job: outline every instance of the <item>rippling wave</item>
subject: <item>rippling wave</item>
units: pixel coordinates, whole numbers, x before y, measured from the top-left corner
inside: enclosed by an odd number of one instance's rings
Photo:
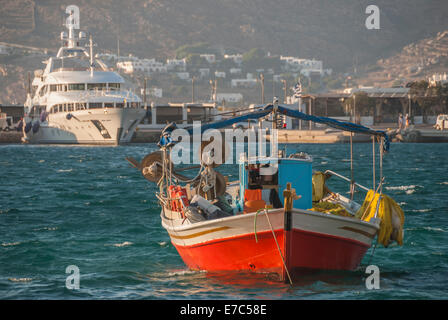
[[[374,251],[370,249],[358,270],[353,272],[334,272],[316,271],[304,273],[293,287],[280,283],[269,274],[215,274],[191,271],[186,268],[160,223],[160,209],[154,196],[156,187],[142,178],[141,174],[127,163],[125,156],[141,159],[148,153],[158,149],[154,144],[108,147],[9,145],[0,146],[0,173],[0,191],[0,299],[288,299],[448,299],[446,287],[448,270],[448,222],[447,171],[448,148],[430,144],[392,144],[390,152],[385,156],[383,170],[386,177],[383,191],[394,198],[402,207],[405,213],[405,233],[404,244],[386,249],[378,245]],[[318,170],[330,169],[350,177],[349,144],[329,145],[282,145],[288,153],[304,151],[314,158],[313,169]],[[354,149],[355,180],[372,189],[371,144],[355,144]],[[368,263],[377,265],[381,272],[381,289],[372,291],[365,287],[365,269]],[[66,268],[71,265],[78,266],[80,274],[80,290],[71,291],[65,288]],[[349,184],[332,178],[328,183],[331,190],[349,191]],[[227,175],[238,176],[237,166],[224,165],[217,169]],[[360,190],[354,197],[361,202],[365,194]],[[428,157],[436,147],[438,157]],[[379,182],[379,170],[377,166],[375,182]]]

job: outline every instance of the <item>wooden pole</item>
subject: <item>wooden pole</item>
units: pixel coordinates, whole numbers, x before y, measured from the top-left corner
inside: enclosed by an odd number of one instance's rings
[[[264,89],[264,76],[261,72],[260,76],[261,88],[261,104],[265,104]]]
[[[292,242],[291,241],[292,217],[293,197],[293,193],[291,187],[291,183],[288,182],[286,188],[283,192],[284,200],[284,258],[285,256],[284,270],[282,274],[282,281],[286,281],[287,276],[289,280],[292,283],[289,273],[288,269],[289,269],[290,254]]]
[[[351,175],[350,194],[350,199],[353,200],[354,196],[354,187],[355,189],[354,180],[353,161],[353,132],[350,132],[350,169]]]

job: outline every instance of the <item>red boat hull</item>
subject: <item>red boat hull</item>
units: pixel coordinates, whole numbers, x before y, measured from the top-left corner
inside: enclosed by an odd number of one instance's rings
[[[284,280],[286,275],[285,264],[290,274],[296,269],[306,268],[330,270],[353,270],[357,268],[369,248],[378,228],[364,223],[353,222],[347,219],[329,217],[311,213],[294,213],[291,231],[285,231],[283,227],[283,213],[269,213],[274,225],[275,240],[271,229],[265,226],[266,217],[261,215],[257,218],[260,230],[254,230],[254,217],[236,217],[208,223],[194,229],[185,228],[181,231],[168,230],[173,244],[176,248],[186,265],[192,270],[273,272],[279,274]],[[303,229],[298,227],[302,223]]]
[[[223,271],[242,270],[248,270],[256,272],[274,272],[280,274],[284,272],[281,257],[274,240],[271,231],[257,234],[258,242],[255,241],[254,233],[225,239],[215,240],[205,243],[188,246],[174,245],[187,266],[193,270]],[[290,240],[288,255],[284,255],[284,230],[276,231],[277,242],[290,272],[297,268],[327,269],[332,270],[353,270],[359,265],[369,246],[357,241],[300,230],[292,230]]]

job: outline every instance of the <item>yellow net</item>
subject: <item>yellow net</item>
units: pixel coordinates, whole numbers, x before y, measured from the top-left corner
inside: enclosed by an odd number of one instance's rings
[[[355,216],[360,219],[366,221],[370,221],[370,219],[375,217],[375,214],[378,208],[377,218],[381,218],[380,229],[378,235],[378,242],[382,244],[386,248],[394,239],[400,245],[402,245],[403,241],[404,212],[400,207],[393,199],[386,195],[374,192],[372,189],[367,194],[363,204],[356,214]]]
[[[324,202],[314,203],[313,202],[313,207],[309,210],[316,211],[340,216],[351,217],[350,213],[341,205],[325,201]]]

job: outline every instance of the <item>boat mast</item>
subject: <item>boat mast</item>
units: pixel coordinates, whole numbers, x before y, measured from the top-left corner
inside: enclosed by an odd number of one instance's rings
[[[71,11],[69,19],[69,23],[67,25],[69,30],[67,46],[69,48],[74,48],[76,43],[75,38],[74,32],[75,24],[75,19],[73,13],[73,11]]]
[[[93,60],[93,44],[92,35],[90,35],[89,40],[90,53],[89,51],[90,59],[90,76],[93,77],[93,71],[94,67]]]

